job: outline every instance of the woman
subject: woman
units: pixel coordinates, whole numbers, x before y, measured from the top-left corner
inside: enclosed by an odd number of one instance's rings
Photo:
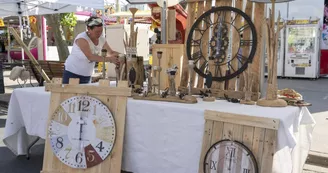
[[[93,73],[95,65],[95,62],[103,62],[103,58],[100,54],[102,49],[107,49],[107,55],[104,60],[107,62],[115,63],[115,64],[119,63],[118,58],[118,53],[112,50],[106,41],[105,37],[102,36],[103,28],[103,24],[101,19],[97,17],[90,17],[86,22],[87,27],[87,31],[81,33],[75,38],[71,53],[68,57],[65,63],[65,68],[63,76],[63,84],[68,84],[70,78],[80,78],[80,84],[90,83],[91,77]]]

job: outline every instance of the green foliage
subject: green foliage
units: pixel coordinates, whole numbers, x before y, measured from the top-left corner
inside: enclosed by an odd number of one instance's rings
[[[60,20],[62,26],[67,26],[71,32],[73,31],[75,26],[77,23],[77,17],[73,14],[75,13],[62,13],[61,15],[60,13],[61,20],[60,18],[61,22]]]

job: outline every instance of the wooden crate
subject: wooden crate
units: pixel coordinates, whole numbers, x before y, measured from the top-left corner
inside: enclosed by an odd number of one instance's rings
[[[128,96],[131,96],[131,89],[127,85],[127,81],[119,81],[118,87],[109,87],[109,80],[99,80],[99,86],[87,85],[79,85],[79,79],[70,79],[69,84],[67,85],[62,85],[62,80],[57,78],[53,80],[53,83],[47,83],[45,87],[46,91],[51,91],[51,99],[49,111],[48,124],[48,128],[52,119],[53,114],[61,103],[65,100],[74,96],[81,95],[85,95],[93,97],[99,100],[108,107],[113,116],[115,121],[116,131],[116,135],[113,148],[110,154],[104,161],[97,165],[90,168],[84,170],[80,169],[72,168],[61,162],[56,156],[53,152],[50,145],[51,143],[49,136],[49,132],[47,129],[47,135],[44,152],[43,167],[41,173],[75,173],[79,172],[90,173],[101,173],[105,172],[112,173],[117,173],[121,172],[121,165],[123,149],[123,142],[124,136],[125,122],[127,99]]]
[[[161,67],[162,69],[160,77],[160,89],[163,90],[169,86],[169,78],[167,73],[166,72],[167,69],[172,67],[174,64],[177,65],[178,69],[179,69],[175,79],[176,83],[176,87],[177,89],[180,85],[182,66],[182,62],[184,48],[184,44],[154,44],[152,48],[152,57],[153,55],[152,62],[152,66],[158,66],[159,61],[158,63],[157,53],[158,51],[162,51],[163,52],[161,60]]]
[[[205,157],[206,153],[210,147],[218,141],[226,139],[234,140],[240,142],[246,146],[254,155],[259,169],[259,173],[272,173],[273,157],[276,149],[277,141],[277,130],[278,130],[280,121],[276,119],[258,117],[228,113],[206,110],[204,115],[205,123],[201,156],[199,164],[199,173],[203,173],[203,161]]]

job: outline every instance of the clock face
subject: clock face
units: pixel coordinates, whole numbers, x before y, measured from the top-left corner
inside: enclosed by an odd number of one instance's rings
[[[102,162],[111,152],[114,146],[116,132],[115,123],[113,116],[108,108],[100,101],[92,97],[86,96],[76,96],[68,99],[61,103],[53,115],[51,121],[49,128],[49,137],[51,142],[51,146],[54,153],[60,161],[71,167],[85,169],[96,165]]]
[[[223,140],[218,142],[211,146],[211,147],[206,154],[204,162],[204,173],[258,173],[258,169],[255,157],[252,153],[246,146],[241,143],[236,141],[227,140]]]
[[[250,17],[242,11],[236,8],[223,6],[225,7],[214,7],[200,16],[191,27],[186,44],[186,52],[189,60],[193,60],[195,65],[194,69],[196,73],[205,78],[207,74],[209,60],[214,60],[214,65],[215,69],[212,74],[213,78],[213,81],[225,81],[236,77],[244,71],[248,67],[248,63],[251,63],[256,51],[257,41],[256,29]]]

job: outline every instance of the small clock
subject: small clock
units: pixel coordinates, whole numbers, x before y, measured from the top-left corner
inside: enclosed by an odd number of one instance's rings
[[[212,145],[205,155],[204,164],[204,173],[215,173],[219,172],[226,173],[258,173],[258,166],[255,158],[253,154],[246,146],[241,143],[237,141],[227,140],[222,140]]]
[[[52,116],[49,128],[49,136],[51,143],[51,147],[54,153],[61,162],[73,168],[77,168],[84,169],[92,167],[104,161],[111,152],[114,146],[116,131],[114,117],[108,108],[98,99],[88,96],[76,96],[68,99],[61,103]]]

